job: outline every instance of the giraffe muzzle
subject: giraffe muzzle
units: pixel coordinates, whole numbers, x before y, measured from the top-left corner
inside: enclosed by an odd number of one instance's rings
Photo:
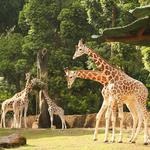
[[[71,85],[68,85],[68,89],[71,89]]]
[[[74,55],[72,59],[74,60],[76,57]]]

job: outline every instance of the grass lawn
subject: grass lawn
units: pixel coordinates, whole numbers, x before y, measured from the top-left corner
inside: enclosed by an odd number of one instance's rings
[[[104,129],[100,129],[98,141],[94,141],[92,140],[93,136],[93,133],[94,129],[79,129],[75,128],[77,129],[68,129],[63,131],[58,129],[0,129],[0,136],[8,135],[12,133],[19,133],[27,138],[27,144],[28,145],[17,148],[13,148],[13,149],[22,150],[146,150],[150,149],[150,145],[146,146],[143,145],[143,132],[141,132],[139,136],[136,144],[131,144],[127,142],[130,134],[132,132],[129,130],[124,130],[123,139],[124,143],[103,143],[104,133]],[[117,142],[118,131],[117,132],[116,136],[116,140]],[[111,136],[111,134],[108,135]]]

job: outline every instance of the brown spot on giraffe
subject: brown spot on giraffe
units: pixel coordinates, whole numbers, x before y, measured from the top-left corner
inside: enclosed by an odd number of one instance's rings
[[[104,75],[110,75],[110,73],[107,69],[104,73],[106,74]]]

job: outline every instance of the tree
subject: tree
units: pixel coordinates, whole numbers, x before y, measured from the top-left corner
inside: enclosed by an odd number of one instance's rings
[[[24,77],[24,73],[28,70],[27,63],[26,59],[23,54],[22,51],[23,38],[21,34],[15,33],[10,33],[6,35],[2,35],[0,39],[0,60],[1,58],[0,69],[1,75],[4,76],[5,80],[7,80],[10,85],[12,84],[16,86],[16,90],[19,91],[21,88],[20,82]]]
[[[12,1],[10,0],[1,0],[0,3],[0,17],[1,15],[0,20],[0,33],[2,33],[6,31],[6,29],[8,29],[16,25],[17,27],[18,17],[19,12],[22,8],[24,3],[24,0],[14,0],[12,4]]]
[[[37,75],[40,79],[41,80],[45,82],[47,85],[48,75],[48,58],[47,49],[45,48],[41,50],[39,50],[39,52],[37,54]],[[48,104],[47,104],[45,99],[44,101],[44,98],[42,90],[40,90],[39,95],[39,103],[40,113],[39,117],[38,122],[40,128],[42,127],[44,128],[49,127],[50,122],[49,117],[50,119],[48,111]],[[48,86],[46,89],[48,90]],[[36,104],[38,104],[37,102]]]

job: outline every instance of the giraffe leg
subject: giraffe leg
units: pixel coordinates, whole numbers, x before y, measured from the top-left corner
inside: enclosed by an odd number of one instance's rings
[[[62,126],[62,131],[65,127],[65,123],[64,116],[62,115],[59,117],[61,118]]]
[[[119,136],[118,143],[122,143],[122,139],[123,125],[123,120],[124,120],[123,116],[124,118],[123,113],[123,104],[122,103],[118,103],[118,109],[120,121],[120,131]]]
[[[51,129],[53,126],[53,114],[51,110],[49,110],[50,119],[51,123]]]
[[[97,140],[98,130],[100,120],[102,115],[106,109],[108,104],[106,103],[108,102],[104,101],[101,107],[101,108],[96,116],[96,124],[94,134],[93,140],[96,141]]]
[[[27,123],[26,121],[27,117],[27,113],[28,107],[27,105],[24,109],[24,127],[27,128]]]
[[[4,127],[3,118],[4,120],[4,112],[2,112],[1,119],[1,127]]]
[[[2,121],[3,121],[2,117],[3,113],[3,111],[1,111],[1,120],[0,127],[1,129],[3,125]]]
[[[14,128],[14,116],[12,120],[11,128]]]
[[[64,124],[66,130],[67,128],[67,126],[64,118]]]
[[[19,117],[18,115],[19,121],[18,119],[19,124],[20,125],[18,125],[20,129],[21,127],[22,117],[23,109],[21,107],[21,110],[19,112]]]
[[[147,116],[145,117],[144,118],[144,145],[147,145],[149,142],[148,127],[148,118],[146,118],[149,116]]]
[[[14,116],[13,123],[15,129],[16,127],[16,113],[14,111]]]
[[[146,108],[146,105],[142,105],[142,109],[144,114],[144,145],[150,144],[149,143],[149,139],[148,126],[148,120],[149,116],[148,112]]]
[[[3,127],[3,112],[2,110],[1,119],[1,125],[0,125],[2,129]]]
[[[67,129],[67,126],[66,125],[64,113],[63,113],[62,117],[64,129]]]
[[[137,124],[138,120],[138,118],[135,105],[133,102],[133,104],[131,103],[127,105],[128,108],[132,116],[133,120],[133,126],[131,136],[129,140],[129,142],[131,142],[133,138],[136,131]]]
[[[64,128],[67,129],[67,128],[64,115],[63,116],[63,120]]]
[[[14,113],[14,127],[17,128],[19,127],[19,110],[16,110]]]
[[[112,123],[112,135],[111,142],[114,143],[115,141],[115,131],[116,117],[116,106],[115,104],[112,108],[112,121],[111,119]]]
[[[139,104],[136,104],[137,111],[139,120],[137,130],[136,128],[136,132],[132,140],[131,139],[131,143],[135,143],[138,133],[139,134],[142,123],[143,119],[143,113],[141,107],[140,108]]]
[[[106,123],[105,130],[105,134],[104,141],[105,143],[108,142],[108,137],[109,123],[111,114],[111,110],[112,102],[110,99],[108,106],[105,116]]]
[[[6,112],[3,112],[2,118],[3,122],[1,123],[3,123],[3,127],[6,128],[6,124],[5,120]]]
[[[19,118],[20,114],[19,116],[19,111],[17,111],[16,118],[16,125],[17,123],[16,127],[19,128],[20,116]]]

